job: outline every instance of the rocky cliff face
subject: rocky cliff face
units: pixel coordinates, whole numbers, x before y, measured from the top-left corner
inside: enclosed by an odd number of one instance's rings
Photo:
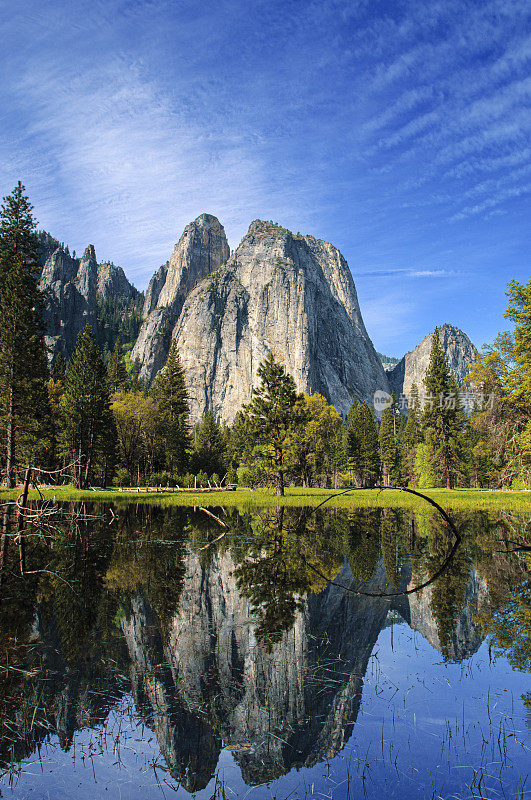
[[[420,393],[422,393],[424,379],[428,369],[432,344],[433,332],[423,339],[414,350],[406,354],[400,362],[391,370],[387,374],[390,386],[397,396],[404,394],[409,396],[412,385],[416,383]],[[477,356],[477,350],[465,333],[458,328],[449,324],[445,324],[438,329],[439,339],[448,364],[459,386],[463,385],[464,379]]]
[[[262,361],[272,350],[294,377],[299,391],[320,392],[342,413],[347,414],[354,397],[370,401],[375,390],[388,388],[387,378],[364,326],[351,273],[341,253],[329,243],[306,236],[296,235],[271,223],[255,221],[233,256],[196,285],[187,297],[172,335],[176,340],[187,378],[193,421],[197,420],[207,411],[212,411],[218,419],[230,422],[242,404],[250,400],[252,387],[257,384],[257,369]],[[152,364],[149,347],[145,353],[142,333],[132,355],[142,355],[143,365]]]
[[[66,358],[73,350],[79,333],[86,324],[91,324],[96,332],[98,321],[98,301],[112,300],[125,306],[138,294],[137,290],[130,284],[121,268],[109,263],[98,264],[93,244],[89,245],[80,259],[74,258],[61,246],[57,247],[46,259],[42,269],[39,287],[43,292],[45,300],[44,320],[46,331],[46,342],[53,358],[60,351]]]
[[[487,602],[488,592],[486,581],[480,578],[476,570],[472,568],[463,606],[451,632],[451,640],[447,649],[446,655],[448,659],[457,663],[473,655],[479,648],[484,638],[481,624],[477,621],[478,613],[483,605]],[[442,653],[443,649],[436,620],[432,608],[433,584],[409,596],[409,623],[412,629],[417,631],[437,650]],[[409,590],[419,583],[418,577],[408,586]],[[424,575],[421,580],[427,579]]]
[[[215,216],[203,214],[193,222],[187,225],[168,262],[159,269],[150,282],[146,295],[143,312],[145,319],[131,355],[133,360],[137,359],[141,367],[140,376],[150,381],[164,365],[169,349],[172,333],[180,315],[186,296],[198,283],[229,258],[230,252],[224,229]]]
[[[341,253],[329,243],[307,236],[296,235],[272,223],[255,221],[232,258],[223,227],[216,217],[204,213],[186,227],[169,260],[153,276],[143,302],[143,322],[130,357],[140,362],[140,376],[150,382],[164,365],[172,339],[176,338],[188,382],[193,422],[211,410],[219,420],[230,422],[242,405],[250,400],[259,364],[272,350],[294,377],[299,391],[320,392],[344,415],[355,397],[370,402],[375,389],[389,389],[386,374],[365,329],[351,273]],[[79,332],[88,323],[97,329],[99,304],[106,300],[125,304],[138,295],[120,268],[108,263],[98,264],[93,246],[89,246],[81,259],[75,259],[51,237],[43,234],[41,247],[44,263],[40,284],[46,297],[47,342],[53,355],[61,351],[66,357],[72,352]]]

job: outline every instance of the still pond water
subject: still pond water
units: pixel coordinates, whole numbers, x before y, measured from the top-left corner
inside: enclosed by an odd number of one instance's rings
[[[243,512],[214,509],[227,528],[203,511],[130,505],[85,508],[65,507],[63,517],[25,540],[23,553],[14,539],[5,534],[0,555],[0,796],[7,798],[206,798],[408,798],[531,798],[531,604],[531,514],[455,514],[462,541],[441,576],[419,590],[443,565],[453,541],[439,517],[423,511],[266,509]],[[11,520],[4,519],[4,533],[10,534]]]

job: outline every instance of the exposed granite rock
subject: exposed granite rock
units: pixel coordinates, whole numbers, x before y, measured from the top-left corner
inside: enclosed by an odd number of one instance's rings
[[[158,269],[151,279],[147,289],[142,312],[143,319],[147,317],[157,306],[158,300],[161,291],[165,283],[169,267],[169,261]]]
[[[459,662],[473,655],[479,648],[484,638],[481,624],[476,620],[483,604],[487,602],[488,592],[486,581],[478,576],[476,569],[472,569],[466,592],[464,605],[453,628],[451,642],[448,649],[447,656],[451,661]],[[418,631],[437,651],[442,652],[437,623],[432,607],[433,584],[409,596],[410,625],[412,629]],[[419,576],[407,588],[412,588],[419,583]],[[422,576],[420,580],[424,580],[427,576]]]
[[[138,360],[141,367],[140,376],[150,381],[164,365],[171,341],[171,335],[179,317],[186,296],[199,282],[229,258],[230,252],[224,229],[216,217],[208,214],[202,214],[193,222],[187,225],[167,264],[162,266],[153,277],[148,288],[144,305],[144,313],[145,319],[131,355],[133,360]]]
[[[79,332],[89,323],[96,333],[98,322],[98,300],[114,299],[127,305],[139,292],[130,284],[121,268],[106,262],[98,265],[93,244],[86,248],[81,259],[74,258],[61,245],[47,258],[42,269],[39,285],[44,294],[45,301],[44,320],[46,335],[46,342],[52,358],[59,352],[67,358],[74,349]]]
[[[416,383],[420,393],[422,394],[424,379],[428,369],[432,344],[433,332],[423,339],[414,350],[406,354],[400,362],[391,370],[387,374],[390,386],[397,396],[404,394],[409,396],[412,385]],[[438,329],[439,339],[448,364],[456,380],[458,386],[462,386],[466,375],[477,357],[477,350],[465,333],[453,325],[445,324]]]
[[[108,262],[98,263],[97,272],[97,292],[103,298],[119,298],[125,301],[130,301],[137,295],[137,291],[128,280],[122,268]]]
[[[38,247],[38,259],[41,270],[49,257],[59,248],[65,249],[63,244],[49,233],[45,231],[37,231]]]
[[[329,243],[307,236],[296,235],[271,223],[255,221],[232,257],[198,284],[187,297],[173,334],[178,346],[188,383],[192,420],[197,420],[207,411],[212,411],[218,419],[230,422],[243,403],[250,401],[252,387],[257,384],[257,369],[262,361],[272,350],[294,377],[299,391],[320,392],[343,414],[347,413],[354,398],[370,401],[376,389],[388,390],[387,378],[364,326],[351,273],[341,253]]]

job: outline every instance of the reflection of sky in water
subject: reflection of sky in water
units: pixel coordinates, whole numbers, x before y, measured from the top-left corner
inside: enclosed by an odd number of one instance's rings
[[[485,797],[516,797],[517,788],[523,784],[528,771],[531,740],[521,696],[529,685],[527,676],[513,672],[503,657],[490,662],[486,643],[464,664],[442,664],[438,653],[403,623],[393,630],[393,648],[390,627],[381,632],[369,663],[363,691],[362,707],[348,742],[339,754],[313,767],[294,770],[266,786],[246,787],[231,749],[222,749],[217,766],[219,798],[223,784],[227,797],[287,798],[291,791],[293,797],[374,798],[396,798],[453,797],[480,797],[469,789],[475,775],[485,774],[481,787]],[[22,774],[14,780],[12,791],[5,777],[1,788],[6,797],[97,800],[110,797],[145,800],[159,796],[188,798],[192,795],[182,787],[178,792],[162,758],[156,738],[137,717],[131,697],[124,698],[110,714],[104,727],[76,733],[74,749],[64,754],[54,737],[40,752],[22,763]],[[197,798],[212,798],[217,782],[213,778],[204,790],[196,793]],[[531,795],[524,787],[524,797]]]
[[[69,752],[62,751],[55,733],[1,781],[2,796],[17,798],[149,800],[160,797],[192,797],[189,791],[177,785],[160,750],[178,759],[192,741],[208,742],[211,752],[197,753],[197,766],[208,769],[214,758],[216,776],[193,795],[204,800],[230,798],[375,798],[510,798],[531,796],[531,787],[525,784],[530,762],[531,729],[522,696],[530,689],[529,674],[514,671],[503,655],[492,659],[488,641],[481,643],[474,617],[485,582],[472,572],[467,593],[472,612],[460,621],[459,650],[467,656],[458,663],[446,662],[428,640],[438,643],[429,604],[430,592],[413,596],[410,606],[387,612],[387,601],[363,599],[334,588],[312,598],[297,615],[296,627],[276,643],[265,685],[259,686],[260,663],[270,664],[256,642],[236,655],[250,627],[247,604],[231,579],[229,548],[223,543],[200,567],[192,550],[188,552],[187,571],[171,644],[162,648],[153,613],[143,599],[122,610],[115,643],[100,657],[107,660],[103,677],[88,684],[74,704],[77,729],[83,725],[83,712],[115,673],[125,692],[108,713],[104,723],[76,731]],[[277,679],[282,671],[300,667],[301,653],[306,660],[298,681],[304,687],[303,708],[288,723],[278,717],[294,707],[283,703],[284,684]],[[234,711],[247,697],[276,713],[277,724],[269,734]],[[237,630],[222,641],[218,627],[209,658],[202,615],[214,601],[221,604],[217,620]],[[65,690],[69,673],[57,662],[42,685],[60,679],[52,694],[54,704],[67,701],[75,681]],[[265,773],[281,775],[258,787],[246,784],[243,778],[271,756]],[[360,683],[353,677],[364,671],[361,706],[349,705]],[[187,726],[197,721],[208,729],[208,736],[196,726],[187,743]],[[343,584],[355,580],[345,564],[339,576]],[[216,756],[216,736],[225,737]],[[239,682],[249,695],[236,696]],[[233,665],[243,659],[241,676]],[[33,714],[31,692],[26,714]],[[176,662],[185,676],[176,677]],[[382,587],[382,568],[375,582]],[[232,675],[224,684],[223,669]],[[196,664],[198,675],[189,673]]]

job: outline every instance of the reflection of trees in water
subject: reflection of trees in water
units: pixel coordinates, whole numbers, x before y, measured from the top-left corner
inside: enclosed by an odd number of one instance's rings
[[[132,656],[124,646],[120,624],[134,616],[133,604],[140,597],[152,610],[148,620],[153,632],[143,640],[144,658],[159,666],[168,653],[168,630],[182,597],[185,555],[217,537],[220,530],[207,519],[187,512],[138,506],[119,510],[115,526],[96,520],[71,532],[66,530],[51,543],[28,539],[28,561],[46,565],[73,586],[76,596],[62,580],[43,574],[21,578],[16,573],[16,552],[8,553],[0,602],[0,660],[22,670],[36,670],[33,676],[11,670],[0,684],[0,714],[5,723],[18,725],[17,758],[26,754],[51,731],[57,732],[63,746],[68,747],[75,729],[103,719],[122,692],[131,689],[118,674],[128,674]],[[385,621],[388,603],[355,596],[356,588],[373,580],[377,589],[386,589],[383,567],[392,591],[409,580],[408,556],[412,553],[414,565],[410,586],[437,568],[448,549],[448,535],[434,516],[390,509],[333,510],[310,515],[302,509],[270,509],[230,516],[230,531],[223,539],[199,553],[200,570],[207,571],[215,553],[231,552],[239,589],[256,611],[256,634],[263,653],[272,645],[282,647],[282,633],[292,627],[299,608],[305,607],[306,653],[314,653],[316,666],[338,651],[362,668]],[[435,618],[440,645],[446,658],[463,658],[474,650],[452,648],[452,639],[466,604],[473,559],[489,588],[489,607],[479,609],[482,626],[519,669],[530,668],[529,553],[500,553],[504,539],[519,542],[519,528],[502,519],[479,514],[458,516],[464,546],[446,573],[434,583],[424,598],[432,606],[423,612]],[[187,765],[193,762],[196,741],[212,741],[213,762],[222,710],[215,721],[201,717],[202,727],[194,724],[193,713],[184,714],[178,686],[165,666],[164,674],[147,674],[157,692],[165,686],[168,724],[175,735],[167,759],[186,752]],[[294,751],[304,745],[309,753],[325,752],[331,741],[338,750],[345,734],[339,721],[339,682],[317,687],[321,715],[329,717],[325,728],[316,716],[312,728],[302,719],[293,744]],[[326,592],[327,578],[335,579],[341,569],[340,577],[353,591],[343,593],[331,586]],[[304,678],[307,708],[317,707],[310,683]],[[224,591],[217,580],[214,559],[210,577],[210,591]],[[361,683],[341,689],[345,698],[361,693]],[[239,693],[233,685],[222,701],[238,703]],[[190,616],[189,645],[193,661],[194,620]],[[154,726],[162,722],[145,707],[145,717]],[[140,705],[146,705],[139,684],[133,688]],[[243,668],[232,677],[243,686],[245,679]],[[7,737],[0,758],[9,759]],[[178,747],[197,727],[197,737]],[[344,662],[340,660],[337,681],[342,681]],[[278,770],[287,769],[290,762],[287,755]],[[31,650],[20,643],[41,642]],[[243,649],[234,662],[243,665]],[[187,614],[195,606],[189,597]],[[273,691],[267,681],[263,692]],[[308,565],[316,565],[324,578]],[[325,634],[332,639],[325,647]]]
[[[28,536],[26,557],[29,568],[47,568],[50,572],[21,576],[18,568],[18,555],[13,547],[5,565],[0,603],[0,667],[2,671],[0,710],[0,761],[4,764],[27,755],[43,740],[56,732],[61,747],[69,749],[74,729],[104,721],[119,691],[119,681],[106,670],[101,621],[108,627],[113,615],[113,606],[109,607],[104,589],[104,574],[111,550],[109,532],[97,521],[89,529],[66,523],[57,529],[52,543]],[[100,682],[106,687],[104,693],[94,691]]]
[[[438,578],[432,586],[431,601],[431,609],[437,625],[438,635],[442,654],[446,661],[452,658],[455,628],[464,608],[467,590],[470,581],[472,564],[468,550],[467,539],[463,538],[460,545],[447,569]],[[430,516],[427,520],[427,550],[423,561],[425,570],[428,575],[435,573],[447,557],[452,541],[451,534],[437,518]]]
[[[403,568],[409,562],[410,538],[410,520],[412,513],[397,509],[385,508],[379,509],[369,508],[356,510],[347,512],[348,538],[348,559],[353,574],[358,580],[366,582],[373,576],[380,559],[382,559],[387,579],[390,585],[390,591],[398,589],[402,579]]]
[[[106,573],[106,585],[124,602],[129,596],[142,592],[156,612],[162,628],[166,632],[178,606],[184,579],[184,558],[188,539],[193,531],[190,521],[190,514],[183,510],[171,515],[161,509],[153,508],[147,516],[144,508],[144,519],[139,521],[137,517],[130,517],[122,522],[120,535],[115,544],[112,558]]]
[[[235,572],[238,587],[251,602],[258,620],[256,635],[259,641],[279,641],[285,631],[290,629],[294,623],[296,611],[301,608],[304,597],[311,591],[318,592],[325,588],[327,582],[308,566],[308,562],[317,564],[320,571],[330,579],[336,575],[342,563],[342,549],[338,544],[336,517],[332,515],[326,518],[322,514],[309,516],[307,510],[278,507],[247,515],[248,529],[245,536],[241,528],[233,545],[233,552],[238,564]]]
[[[14,758],[22,757],[32,750],[39,738],[37,728],[32,732],[28,721],[26,728],[24,749],[9,736],[9,728],[27,701],[23,678],[26,666],[27,644],[31,637],[35,614],[35,600],[38,584],[38,576],[28,576],[22,580],[18,571],[17,557],[13,547],[9,548],[7,536],[9,520],[5,512],[3,520],[5,524],[3,531],[5,538],[3,543],[2,582],[0,595],[0,763],[7,763]],[[32,553],[36,550],[33,540],[30,546]]]
[[[406,536],[408,529],[404,529],[405,512],[396,509],[382,509],[380,525],[380,533],[382,556],[387,579],[390,585],[398,590],[401,580],[402,569],[406,561],[405,555],[407,551],[405,544]]]
[[[358,580],[366,582],[370,580],[376,569],[381,552],[379,530],[380,510],[368,509],[364,509],[357,511],[349,512],[347,516],[348,524],[348,560],[353,574]]]
[[[42,605],[46,610],[43,620],[44,625],[54,615],[63,657],[71,667],[81,660],[88,660],[94,656],[94,647],[99,648],[97,626],[98,620],[114,616],[105,594],[104,577],[112,552],[112,541],[106,521],[97,521],[90,530],[81,529],[72,534],[66,533],[55,538],[51,556],[52,570],[63,578],[50,577],[46,594],[50,601]],[[107,607],[104,615],[99,614],[102,603]]]
[[[476,530],[478,571],[486,578],[488,586],[488,601],[479,617],[485,635],[490,636],[495,652],[506,656],[513,667],[522,671],[531,671],[531,551],[531,515],[516,515],[505,512],[492,521],[486,514],[482,528]]]
[[[524,515],[503,512],[494,516],[486,512],[455,514],[462,541],[448,569],[431,586],[430,608],[437,624],[437,631],[442,654],[448,660],[455,660],[461,651],[456,645],[456,633],[466,610],[472,624],[480,626],[481,638],[489,636],[496,651],[507,656],[512,666],[522,670],[531,669],[531,564],[529,552],[518,548],[530,545],[530,524]],[[437,569],[443,560],[450,544],[446,531],[432,515],[418,514],[418,533],[414,545],[412,584],[416,583]],[[471,582],[474,576],[484,585],[479,606],[477,597],[468,598]]]

